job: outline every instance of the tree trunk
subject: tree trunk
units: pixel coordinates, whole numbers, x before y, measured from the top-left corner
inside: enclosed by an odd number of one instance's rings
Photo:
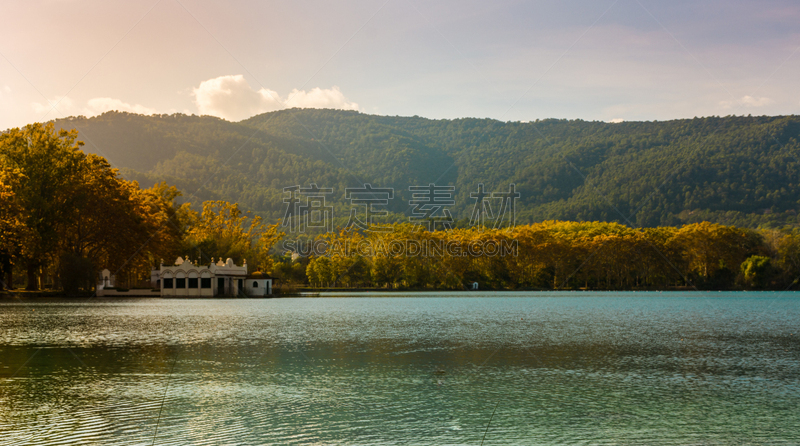
[[[34,264],[29,264],[27,267],[27,275],[28,277],[26,290],[33,291],[37,291],[38,287],[37,272],[38,266]]]
[[[2,262],[0,262],[0,290],[6,289],[11,290],[13,289],[13,278],[12,274],[13,268],[9,257],[4,256]],[[8,279],[5,283],[3,280],[4,277]]]

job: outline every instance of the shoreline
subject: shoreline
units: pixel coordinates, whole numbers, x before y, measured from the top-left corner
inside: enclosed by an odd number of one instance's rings
[[[322,294],[355,294],[355,295],[372,293],[389,294],[463,293],[465,298],[471,294],[498,293],[498,294],[515,293],[627,293],[712,293],[716,292],[737,293],[771,293],[798,292],[795,290],[705,290],[688,287],[677,287],[668,289],[605,290],[599,289],[553,289],[481,290],[423,289],[372,289],[358,288],[304,289],[289,293],[274,294],[269,296],[257,297],[218,296],[190,297],[150,295],[142,293],[137,293],[129,295],[99,296],[94,293],[81,293],[77,295],[68,295],[61,292],[21,291],[0,291],[0,301],[36,299],[100,299],[104,300],[139,299],[201,300],[264,300],[284,298],[299,298],[337,297],[339,296],[322,296]]]

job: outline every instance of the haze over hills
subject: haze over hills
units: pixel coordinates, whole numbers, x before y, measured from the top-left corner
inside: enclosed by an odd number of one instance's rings
[[[800,116],[757,117],[709,117],[660,122],[625,122],[617,124],[549,119],[530,123],[476,119],[434,120],[417,117],[377,116],[342,110],[292,109],[258,115],[238,123],[207,116],[167,115],[146,116],[112,111],[93,118],[75,117],[56,121],[57,127],[78,129],[85,151],[106,156],[129,179],[136,179],[145,187],[163,179],[181,188],[188,202],[217,199],[239,202],[241,206],[274,221],[284,215],[283,187],[314,184],[334,189],[326,204],[334,204],[336,225],[346,222],[350,207],[343,189],[370,183],[375,187],[392,187],[397,191],[389,206],[395,221],[410,213],[408,186],[434,184],[455,186],[455,205],[449,208],[457,220],[469,219],[475,200],[469,196],[483,183],[487,191],[506,191],[512,182],[521,196],[517,203],[517,224],[553,219],[614,221],[640,226],[675,225],[703,220],[746,227],[799,225],[800,197]]]

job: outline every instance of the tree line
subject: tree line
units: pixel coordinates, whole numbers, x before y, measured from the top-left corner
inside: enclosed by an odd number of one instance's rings
[[[390,232],[342,231],[317,237],[316,251],[306,258],[283,258],[276,263],[276,273],[285,280],[308,284],[315,287],[361,287],[463,290],[478,282],[481,289],[587,289],[610,290],[661,289],[760,289],[787,290],[797,286],[800,269],[800,232],[796,230],[755,230],[704,222],[675,227],[661,227],[637,229],[611,222],[547,221],[505,229],[490,229],[479,227],[431,232],[409,224],[394,224]]]

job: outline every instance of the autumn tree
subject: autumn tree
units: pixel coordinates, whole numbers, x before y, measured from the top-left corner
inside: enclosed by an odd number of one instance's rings
[[[93,266],[109,268],[121,280],[123,275],[134,280],[149,275],[150,268],[158,264],[157,259],[178,255],[189,216],[189,204],[178,206],[175,201],[180,194],[177,189],[162,182],[149,189],[141,189],[138,183],[124,180],[119,174],[104,158],[90,154],[85,157],[80,167],[78,179],[71,187],[72,203],[71,212],[61,230],[62,258],[60,269],[69,265],[88,264],[77,259],[86,258]]]
[[[136,182],[127,181],[102,157],[80,151],[83,142],[77,141],[77,131],[55,130],[53,124],[35,123],[22,128],[12,129],[0,136],[0,164],[3,168],[2,191],[2,212],[15,217],[23,231],[3,231],[2,255],[5,265],[12,259],[18,260],[27,269],[29,290],[38,289],[38,272],[50,266],[61,272],[62,282],[69,289],[74,282],[84,289],[91,288],[95,269],[106,267],[117,273],[123,271],[148,271],[154,256],[176,251],[182,237],[181,222],[175,227],[176,214],[185,221],[188,208],[179,213],[173,200],[180,192],[161,183],[151,190],[142,190]],[[1,225],[14,225],[14,218],[4,215]],[[17,234],[17,243],[5,241],[11,237],[4,234]]]
[[[736,285],[736,274],[742,274],[751,286],[774,286],[771,278],[765,282],[762,278],[776,274],[775,268],[779,269],[784,282],[791,283],[800,264],[800,238],[793,233],[777,237],[769,263],[776,267],[764,270],[765,243],[761,235],[752,230],[706,223],[689,225],[682,228],[666,227],[635,229],[617,223],[546,221],[507,229],[471,228],[432,232],[407,224],[393,224],[388,232],[357,231],[326,234],[316,237],[332,247],[353,247],[365,242],[368,252],[345,248],[330,249],[325,255],[310,259],[306,272],[310,283],[340,285],[371,283],[376,286],[459,289],[473,281],[478,281],[483,289],[548,288],[630,289],[678,287],[696,279],[704,286],[728,288]],[[513,252],[498,254],[495,247],[514,245]],[[749,256],[752,262],[740,267]],[[475,253],[471,248],[483,246]],[[423,250],[413,254],[412,248]]]
[[[147,249],[150,236],[156,229],[150,226],[150,217],[142,207],[137,195],[138,185],[120,178],[117,171],[102,157],[90,154],[81,159],[73,182],[67,186],[71,206],[65,210],[65,218],[59,229],[60,256],[57,260],[65,291],[76,291],[77,284],[86,290],[88,279],[73,281],[73,277],[93,277],[94,273],[85,269],[106,267],[118,274],[122,267],[130,268],[141,262],[143,250]]]
[[[251,266],[268,271],[272,271],[272,260],[269,254],[270,249],[284,234],[278,231],[279,224],[266,225],[259,216],[250,217],[250,212],[243,212],[236,203],[230,203],[223,201],[205,201],[200,215],[194,215],[191,220],[186,249],[197,250],[199,255],[204,258],[215,256],[222,258],[232,258],[236,263],[246,259]]]
[[[779,236],[775,248],[776,265],[779,269],[782,277],[782,288],[795,286],[800,278],[800,231],[796,230],[787,231]]]
[[[173,259],[183,253],[184,241],[188,234],[192,223],[197,216],[191,209],[191,203],[178,204],[178,198],[183,195],[175,186],[171,186],[163,181],[147,189],[140,189],[136,188],[134,196],[142,210],[143,214],[147,216],[150,233],[147,252],[148,266],[158,266],[162,259]]]
[[[683,254],[690,272],[695,274],[700,280],[707,283],[714,278],[715,274],[724,271],[735,276],[738,272],[741,263],[752,254],[756,254],[763,241],[760,235],[750,230],[706,222],[702,222],[685,226],[678,230],[672,240],[673,243],[678,245]]]
[[[13,289],[13,264],[24,248],[24,241],[27,235],[27,230],[24,224],[25,214],[14,192],[14,185],[21,181],[23,175],[17,170],[13,170],[0,164],[0,289],[6,288]]]
[[[22,128],[14,128],[0,135],[0,157],[6,166],[24,174],[12,189],[20,205],[25,211],[24,224],[28,231],[25,241],[25,250],[19,253],[27,269],[28,281],[27,290],[38,290],[38,279],[37,272],[57,254],[60,227],[67,221],[67,217],[73,205],[70,193],[70,187],[79,171],[79,167],[85,156],[79,149],[84,144],[77,140],[77,131],[56,130],[51,122],[47,124],[35,123]]]

